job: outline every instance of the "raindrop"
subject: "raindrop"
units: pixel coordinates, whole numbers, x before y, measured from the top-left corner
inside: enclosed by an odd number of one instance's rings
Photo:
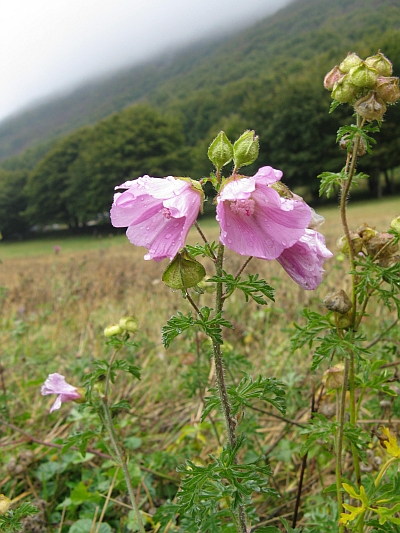
[[[170,232],[169,234],[168,232],[165,236],[166,239],[169,239],[171,236]]]
[[[232,240],[231,239],[227,239],[227,241],[230,245],[232,242]]]

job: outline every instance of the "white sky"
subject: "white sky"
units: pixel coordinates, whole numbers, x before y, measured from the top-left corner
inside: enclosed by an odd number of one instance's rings
[[[180,46],[204,36],[212,35],[254,22],[276,11],[291,0],[0,0],[0,120],[17,111],[36,100],[73,87],[90,78],[157,55],[169,48]]]

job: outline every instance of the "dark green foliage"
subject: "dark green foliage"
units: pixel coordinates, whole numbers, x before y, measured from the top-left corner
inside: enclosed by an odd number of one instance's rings
[[[47,153],[34,169],[28,181],[26,221],[29,225],[62,222],[72,226],[86,224],[89,220],[107,216],[114,186],[143,174],[208,176],[212,165],[205,154],[217,131],[224,129],[228,138],[235,138],[246,129],[254,129],[260,138],[260,164],[269,164],[284,171],[284,180],[291,186],[305,186],[318,201],[318,185],[314,178],[326,168],[337,170],[342,166],[342,154],[330,141],[341,123],[349,121],[351,112],[348,106],[339,106],[332,115],[327,114],[332,97],[322,86],[322,77],[352,49],[364,57],[380,49],[394,62],[394,75],[399,74],[400,64],[399,28],[400,6],[390,0],[352,0],[327,3],[322,0],[299,0],[255,26],[222,40],[197,46],[171,58],[162,59],[124,72],[112,79],[85,87],[68,96],[4,122],[0,130],[0,157],[13,154],[34,143],[41,142],[22,155],[3,162],[2,167],[10,170],[23,169],[31,170],[40,157]],[[393,180],[389,172],[400,164],[400,106],[390,106],[385,116],[385,127],[379,132],[374,131],[375,126],[368,126],[379,144],[373,159],[368,155],[360,160],[360,169],[371,176],[369,181],[371,192],[380,194],[379,173],[384,172],[387,192],[393,192]],[[141,104],[121,111],[125,106],[143,100],[155,108]],[[76,129],[94,123],[116,111],[120,111],[90,128]],[[74,131],[71,135],[55,143],[54,136]],[[256,170],[256,163],[248,166],[248,174]],[[230,159],[228,154],[217,164],[222,165]],[[156,108],[170,114],[161,116]]]
[[[274,490],[269,487],[267,479],[271,474],[270,468],[263,463],[263,458],[248,464],[236,464],[236,456],[239,449],[243,444],[244,438],[243,435],[238,441],[234,449],[226,445],[219,457],[211,456],[211,462],[206,466],[198,466],[189,460],[177,470],[185,475],[182,481],[181,489],[178,495],[179,512],[186,516],[191,516],[197,523],[202,525],[201,531],[205,531],[203,522],[208,516],[218,513],[220,499],[223,498],[228,504],[232,515],[241,506],[250,507],[252,492],[259,492],[269,495],[275,494]],[[209,531],[220,531],[213,529]]]
[[[232,324],[228,321],[222,318],[222,314],[218,313],[215,317],[210,318],[212,309],[206,306],[205,306],[200,309],[200,314],[199,318],[195,320],[189,312],[187,316],[178,311],[177,315],[168,320],[167,325],[162,327],[162,341],[165,347],[168,348],[173,339],[187,329],[193,326],[199,326],[216,344],[223,344],[222,337],[222,327],[233,328]]]
[[[234,416],[241,412],[246,406],[250,406],[254,400],[257,400],[271,404],[281,413],[285,413],[286,409],[285,394],[283,383],[274,378],[264,378],[260,376],[254,381],[249,374],[245,373],[245,375],[237,386],[232,385],[227,387],[227,391],[232,410],[232,415]],[[202,421],[204,421],[210,412],[214,409],[219,408],[220,404],[220,399],[216,389],[213,388],[208,390],[211,394],[205,398],[205,406],[202,415]]]
[[[0,231],[4,239],[13,238],[22,238],[26,233],[28,229],[28,225],[26,220],[20,213],[26,209],[27,203],[27,199],[24,190],[27,177],[27,172],[23,170],[5,170],[0,168]]]
[[[251,297],[258,305],[267,305],[268,302],[265,300],[264,296],[274,302],[274,290],[264,279],[258,279],[258,274],[254,275],[250,274],[247,280],[241,281],[241,276],[235,277],[225,272],[223,276],[214,276],[208,279],[207,282],[212,283],[220,282],[225,283],[226,291],[226,298],[228,297],[237,289],[241,290],[245,295],[246,303]]]
[[[145,105],[135,105],[100,122],[94,127],[81,129],[58,142],[30,173],[25,191],[28,205],[24,215],[30,224],[65,223],[72,227],[84,225],[91,220],[96,220],[100,217],[107,218],[112,201],[114,187],[130,179],[134,179],[141,175],[163,176],[173,174],[183,174],[188,167],[188,158],[183,146],[183,136],[180,123],[176,118],[165,116]]]

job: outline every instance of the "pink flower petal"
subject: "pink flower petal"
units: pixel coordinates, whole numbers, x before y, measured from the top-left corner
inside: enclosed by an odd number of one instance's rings
[[[172,259],[183,246],[190,228],[196,219],[202,203],[202,192],[194,188],[191,180],[168,177],[164,179],[144,176],[132,182],[127,182],[123,185],[129,185],[129,189],[121,194],[115,195],[111,213],[112,224],[117,227],[128,226],[127,235],[129,239],[134,245],[147,247],[149,252],[144,258],[159,261],[167,257]]]
[[[277,192],[265,183],[280,176],[281,172],[268,167],[263,167],[254,177],[235,180],[226,184],[217,199],[217,218],[221,227],[220,242],[241,255],[250,255],[267,260],[276,259],[284,249],[291,246],[301,238],[311,218],[310,208],[302,200],[281,198]]]
[[[313,290],[321,283],[323,272],[323,262],[334,255],[326,248],[324,237],[319,233],[313,230],[307,229],[305,235],[295,244],[291,247],[283,251],[277,260],[296,283],[306,290]]]

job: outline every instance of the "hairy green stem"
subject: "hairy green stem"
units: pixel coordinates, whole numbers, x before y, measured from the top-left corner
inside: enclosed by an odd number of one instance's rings
[[[102,419],[108,434],[118,461],[118,465],[122,469],[131,503],[136,516],[140,533],[145,533],[145,531],[141,515],[137,504],[135,495],[131,480],[127,462],[123,451],[118,440],[112,419],[108,403],[107,397],[102,397]]]
[[[236,430],[237,422],[235,418],[232,414],[232,410],[227,391],[222,353],[220,344],[213,342],[213,352],[215,364],[215,370],[217,385],[226,426],[229,446],[233,449],[236,446],[237,440]],[[223,283],[217,282],[216,288],[215,311],[217,314],[223,311]],[[224,247],[221,243],[218,248],[217,256],[215,264],[216,274],[219,278],[222,276],[223,269]],[[247,529],[245,511],[243,506],[239,506],[238,511],[238,524],[240,533],[247,533]]]

